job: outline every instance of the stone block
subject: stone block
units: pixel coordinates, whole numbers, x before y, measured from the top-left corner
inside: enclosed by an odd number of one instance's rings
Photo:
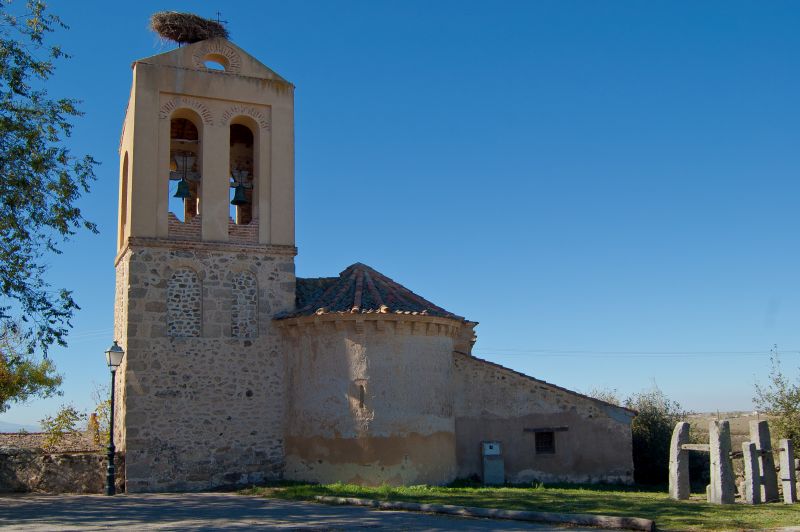
[[[757,453],[756,444],[752,442],[743,442],[742,445],[744,469],[744,478],[742,494],[745,504],[759,504],[761,501],[761,485],[759,473],[759,458]]]
[[[710,422],[709,427],[710,472],[711,482],[707,501],[714,504],[733,504],[735,500],[735,477],[730,456],[731,450],[730,425],[727,420]]]
[[[672,437],[670,445],[669,470],[669,495],[672,499],[681,500],[688,499],[690,494],[689,463],[689,451],[683,450],[681,446],[689,442],[689,435],[690,427],[689,423],[681,422],[676,424]]]
[[[797,495],[796,474],[794,457],[793,442],[789,439],[780,439],[780,469],[784,503],[791,504],[797,501]]]
[[[772,451],[770,433],[768,422],[764,421],[750,421],[750,435],[751,441],[755,444],[758,451],[764,451],[768,454],[761,453],[758,457],[758,476],[761,494],[761,501],[766,502],[774,502],[779,500],[777,476]]]

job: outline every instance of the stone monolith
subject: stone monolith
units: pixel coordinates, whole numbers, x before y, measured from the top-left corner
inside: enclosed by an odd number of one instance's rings
[[[735,478],[730,456],[731,450],[730,428],[728,420],[710,422],[709,429],[710,473],[711,480],[708,501],[715,504],[733,504],[735,499]]]
[[[742,445],[744,468],[744,478],[742,494],[743,499],[746,504],[759,504],[761,501],[761,487],[759,471],[759,458],[757,453],[756,444],[752,442],[743,442]]]
[[[761,452],[758,458],[758,477],[760,485],[761,499],[764,502],[774,502],[779,500],[777,477],[772,449],[769,426],[767,421],[754,421],[750,421],[750,440],[756,445],[756,449]]]
[[[783,499],[786,504],[791,504],[797,501],[797,492],[794,454],[792,441],[788,439],[780,439],[780,470],[783,493]]]
[[[672,499],[681,500],[688,499],[690,494],[689,463],[689,451],[682,449],[682,445],[689,443],[689,435],[690,425],[686,422],[678,422],[675,427],[672,436],[670,446],[669,477],[669,494]]]

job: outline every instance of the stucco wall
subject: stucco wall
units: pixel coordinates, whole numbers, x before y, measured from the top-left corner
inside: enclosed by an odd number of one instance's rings
[[[537,481],[596,482],[633,482],[633,472],[630,423],[632,416],[630,412],[548,384],[462,353],[454,353],[455,397],[454,403],[459,477],[481,476],[480,442],[494,440],[502,442],[506,480],[512,483]],[[555,454],[536,454],[534,429],[561,428],[555,432]]]
[[[126,355],[118,376],[119,409],[121,429],[117,436],[118,446],[126,451],[126,479],[129,492],[204,489],[222,485],[246,484],[280,476],[283,464],[283,425],[285,409],[284,377],[285,369],[281,340],[271,321],[274,313],[294,307],[294,247],[271,246],[239,246],[231,244],[132,239],[117,267],[119,291],[117,312],[128,318],[120,324]],[[202,287],[200,331],[183,326],[174,330],[198,332],[198,336],[183,337],[167,336],[167,287],[174,271],[194,270]],[[235,338],[232,334],[233,277],[239,272],[250,272],[257,281],[258,328],[251,338]]]
[[[286,478],[322,482],[340,481],[362,484],[440,484],[453,480],[456,471],[454,422],[452,404],[452,349],[456,326],[435,324],[432,318],[409,319],[377,316],[358,320],[346,315],[284,328],[289,349],[289,406],[286,442]],[[361,403],[361,385],[364,389],[363,407]]]
[[[119,239],[119,250],[123,249],[127,236],[155,238],[199,238],[198,231],[205,241],[256,241],[263,244],[294,245],[294,89],[291,85],[232,43],[219,38],[191,44],[165,53],[136,61],[133,65],[133,83],[119,154],[129,153],[128,191],[120,196],[120,208],[126,207],[128,222]],[[170,120],[177,116],[189,118],[198,129],[200,144],[199,171],[202,178],[200,201],[202,218],[188,227],[182,227],[169,219],[169,188],[167,178],[170,165]],[[231,123],[245,123],[254,135],[254,224],[231,228],[229,221],[230,205],[230,127]],[[223,72],[206,69],[200,59],[212,49],[212,53],[227,56],[231,68]],[[124,173],[121,167],[120,182]]]

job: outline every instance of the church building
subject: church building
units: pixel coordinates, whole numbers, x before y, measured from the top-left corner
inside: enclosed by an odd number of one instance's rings
[[[445,484],[459,478],[479,477],[487,482],[633,482],[630,410],[576,393],[473,356],[476,322],[450,312],[364,264],[355,263],[337,275],[323,278],[295,277],[294,85],[228,40],[214,37],[134,62],[132,85],[120,143],[120,183],[115,305],[115,336],[127,353],[116,377],[116,445],[125,462],[121,467],[128,492],[197,490],[283,479],[376,485]]]

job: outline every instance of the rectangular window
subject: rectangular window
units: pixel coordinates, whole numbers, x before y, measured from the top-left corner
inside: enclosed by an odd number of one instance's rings
[[[551,431],[535,432],[535,446],[536,454],[555,454],[555,433]]]

